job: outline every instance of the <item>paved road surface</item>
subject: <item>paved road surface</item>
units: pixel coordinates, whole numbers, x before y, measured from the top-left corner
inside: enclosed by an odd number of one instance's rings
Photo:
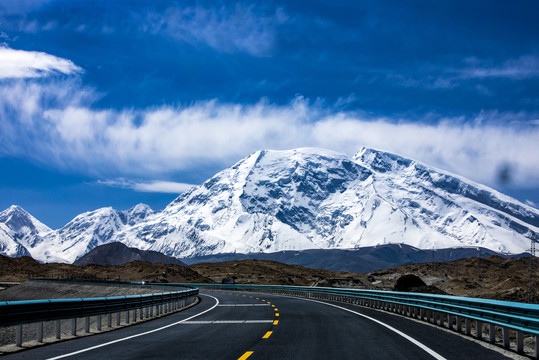
[[[392,359],[504,359],[502,355],[457,335],[399,316],[347,304],[263,294],[227,292],[223,291],[202,291],[200,304],[182,312],[151,321],[109,332],[44,346],[2,357],[6,359],[46,359],[55,358],[78,359],[229,359],[233,360],[242,359]]]

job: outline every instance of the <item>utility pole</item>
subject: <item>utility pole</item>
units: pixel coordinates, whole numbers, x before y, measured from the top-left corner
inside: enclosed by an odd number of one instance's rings
[[[529,273],[528,296],[528,303],[537,303],[537,276],[536,253],[536,234],[530,230],[527,234],[530,240],[530,256]]]

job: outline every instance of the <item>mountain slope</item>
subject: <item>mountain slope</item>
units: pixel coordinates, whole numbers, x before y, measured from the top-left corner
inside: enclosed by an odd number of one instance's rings
[[[43,261],[57,260],[71,262],[99,245],[117,241],[134,248],[157,251],[172,257],[190,257],[226,253],[265,253],[289,250],[322,249],[349,249],[386,244],[403,243],[421,249],[479,246],[501,253],[520,253],[529,248],[529,236],[538,233],[539,211],[484,186],[400,156],[371,149],[363,149],[352,157],[322,149],[303,148],[287,151],[258,151],[178,197],[162,211],[154,212],[145,205],[139,205],[127,211],[104,208],[79,215],[64,227],[56,231],[42,230],[22,243],[34,257]]]
[[[20,256],[29,256],[31,252],[27,251],[44,239],[42,238],[52,231],[52,230],[40,222],[19,206],[14,205],[0,213],[0,254],[17,257]]]
[[[30,256],[30,254],[26,248],[17,241],[13,237],[9,228],[4,224],[0,222],[0,253],[6,256],[15,257],[26,256]]]

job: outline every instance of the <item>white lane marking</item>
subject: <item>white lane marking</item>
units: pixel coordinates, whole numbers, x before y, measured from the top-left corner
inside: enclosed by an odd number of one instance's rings
[[[272,323],[275,321],[273,320],[245,320],[244,324],[245,323],[247,324],[252,323]]]
[[[195,324],[247,324],[268,323],[273,323],[273,320],[216,320],[212,321],[188,321],[181,324],[188,324],[186,325]]]
[[[271,305],[266,303],[264,304],[221,304],[218,306],[223,307],[234,307],[249,306],[247,307],[256,306],[269,306]]]
[[[347,308],[332,304],[320,301],[298,297],[294,297],[292,298],[308,301],[314,302],[338,308],[355,314],[368,319],[381,325],[398,334],[422,349],[428,353],[436,359],[441,360],[448,360],[436,352],[425,345],[406,334],[397,329],[378,320],[369,316],[360,313]]]
[[[202,294],[198,295],[207,296],[213,298],[216,302],[216,304],[210,308],[192,316],[183,320],[152,330],[137,334],[105,343],[80,350],[70,353],[62,355],[47,359],[48,360],[53,360],[60,359],[72,356],[100,348],[106,346],[138,337],[142,336],[163,330],[176,325],[181,324],[189,320],[204,314],[214,309],[219,305],[219,300],[215,297],[210,295]]]

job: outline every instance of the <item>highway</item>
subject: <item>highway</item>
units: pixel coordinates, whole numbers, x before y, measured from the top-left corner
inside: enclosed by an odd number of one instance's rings
[[[184,311],[157,319],[117,330],[34,348],[1,357],[7,359],[229,359],[235,360],[280,359],[459,359],[467,358],[488,359],[504,359],[499,352],[490,350],[475,342],[435,327],[400,316],[348,304],[257,293],[246,293],[219,291],[201,291],[199,304]]]

